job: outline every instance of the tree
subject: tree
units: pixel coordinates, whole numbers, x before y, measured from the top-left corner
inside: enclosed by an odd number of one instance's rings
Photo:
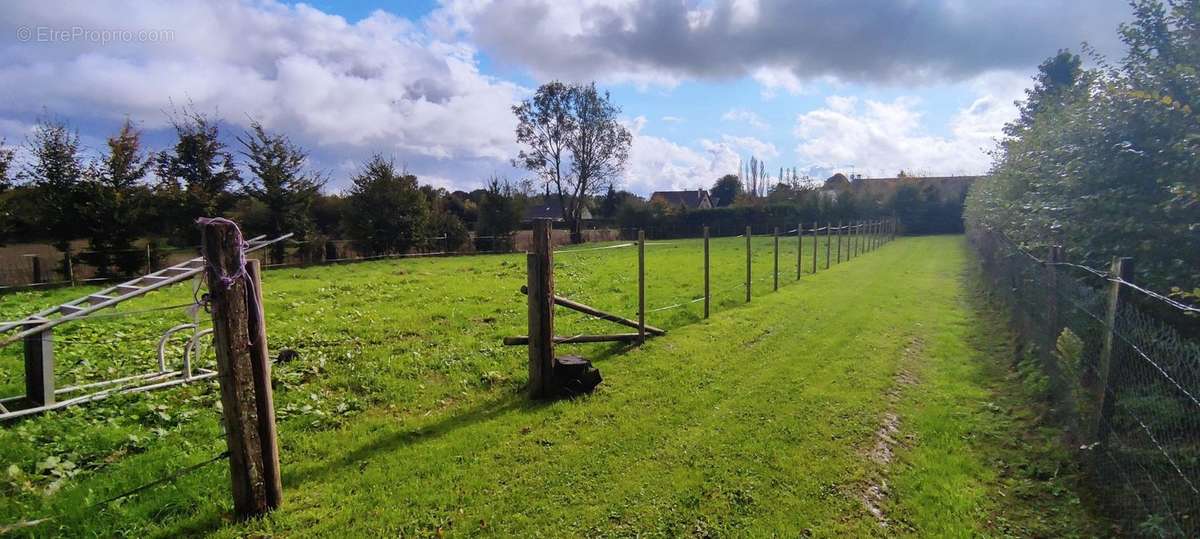
[[[396,170],[394,162],[376,154],[354,178],[348,197],[348,211],[346,215],[346,229],[350,236],[373,253],[403,253],[424,240],[429,211],[427,199],[419,188],[416,177]]]
[[[743,193],[743,186],[741,181],[737,175],[731,174],[727,174],[718,179],[710,191],[710,196],[714,197],[718,202],[718,206],[723,207],[731,205],[737,197]]]
[[[598,92],[594,83],[568,85],[555,81],[541,86],[533,97],[513,107],[518,123],[516,134],[517,141],[527,146],[514,161],[514,165],[521,166],[538,175],[549,188],[553,188],[562,208],[563,218],[571,227],[572,242],[581,242],[582,213],[588,200],[611,186],[624,169],[633,136],[616,120],[621,109],[610,101],[610,94]]]
[[[106,276],[110,274],[109,267],[114,261],[123,273],[130,274],[139,269],[144,257],[139,253],[131,252],[134,242],[142,232],[144,209],[136,193],[139,184],[149,171],[150,159],[141,151],[141,134],[127,118],[118,133],[107,140],[107,153],[89,169],[87,176],[87,200],[85,204],[89,229],[89,244],[93,253],[91,263],[96,266],[100,274]]]
[[[23,176],[36,189],[39,214],[38,218],[43,229],[54,242],[54,246],[70,257],[70,242],[86,233],[86,229],[80,209],[83,167],[80,155],[79,134],[64,122],[54,118],[41,118],[27,142],[28,151],[32,158],[23,168]]]
[[[489,246],[487,250],[511,249],[511,240],[507,237],[520,226],[523,210],[521,201],[515,188],[506,180],[502,180],[497,177],[492,177],[489,181],[486,189],[479,204],[479,218],[476,230],[478,235],[488,237],[489,241],[483,243]]]
[[[260,122],[253,121],[250,130],[237,139],[242,147],[241,153],[246,159],[251,178],[240,180],[244,194],[263,204],[267,211],[267,232],[272,238],[291,232],[299,239],[305,239],[312,228],[310,213],[315,198],[328,180],[320,174],[307,170],[308,155],[304,150],[292,143],[286,135],[267,132]],[[284,261],[285,243],[279,242],[271,245],[271,257],[277,263]]]
[[[12,232],[13,224],[9,206],[7,193],[11,185],[10,171],[15,155],[14,151],[10,148],[6,146],[6,140],[0,137],[0,245],[3,245]]]
[[[218,121],[191,109],[186,109],[171,119],[177,138],[174,147],[159,154],[156,159],[157,171],[162,195],[173,202],[175,206],[170,216],[174,238],[194,243],[199,241],[199,232],[193,223],[197,217],[222,215],[233,203],[228,189],[239,177],[233,158],[220,140]]]

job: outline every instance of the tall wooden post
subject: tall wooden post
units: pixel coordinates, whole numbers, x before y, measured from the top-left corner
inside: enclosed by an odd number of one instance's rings
[[[797,257],[797,280],[800,280],[802,276],[802,271],[803,263],[802,258],[804,249],[803,242],[803,223],[797,223],[797,244],[798,248]]]
[[[645,342],[646,329],[645,318],[646,313],[645,304],[645,234],[644,230],[638,230],[638,341],[639,345]]]
[[[23,341],[26,399],[31,406],[51,405],[55,403],[55,394],[54,357],[52,329],[47,330],[24,337]],[[31,327],[40,324],[35,322]]]
[[[843,224],[840,220],[837,228],[837,232],[836,236],[837,240],[837,246],[836,250],[837,262],[839,265],[842,261],[842,248],[843,228]]]
[[[154,271],[153,266],[153,260],[151,246],[149,240],[146,245],[146,270],[148,274]]]
[[[203,253],[208,265],[206,272],[210,291],[214,346],[216,351],[224,421],[229,454],[235,513],[240,519],[261,515],[279,506],[281,494],[276,440],[266,438],[274,436],[273,412],[265,414],[265,409],[271,406],[269,368],[264,368],[267,361],[263,317],[259,296],[246,269],[241,236],[235,224],[226,220],[215,220],[203,225]]]
[[[818,222],[814,220],[812,230],[813,243],[812,256],[812,273],[816,275],[818,268]]]
[[[832,224],[829,222],[827,222],[826,231],[826,246],[825,269],[829,270],[831,262],[831,242]]]
[[[708,226],[704,226],[703,230],[704,242],[704,318],[709,319],[711,298],[710,285],[710,231]]]
[[[774,283],[774,291],[778,291],[779,287],[779,229],[777,226],[774,230],[773,238],[774,248],[774,261],[773,265]]]
[[[282,501],[282,487],[279,463],[279,448],[274,407],[270,356],[268,347],[260,261],[249,259],[248,271],[255,299],[254,305],[249,310],[250,315],[252,364],[256,396],[256,405],[259,421],[258,427],[262,443],[263,460],[268,502],[272,507],[278,507]]]
[[[752,249],[751,245],[752,235],[752,228],[748,225],[745,230],[746,246],[746,261],[745,284],[745,300],[747,303],[751,302],[752,286]]]
[[[1105,442],[1110,429],[1110,421],[1115,407],[1115,398],[1110,393],[1110,375],[1115,350],[1118,346],[1116,342],[1116,328],[1121,310],[1128,297],[1127,287],[1118,282],[1110,282],[1105,315],[1105,327],[1097,374],[1097,381],[1100,392],[1099,410],[1093,431],[1095,435],[1094,441]],[[1113,257],[1109,274],[1127,282],[1134,282],[1134,259],[1129,257]]]
[[[531,398],[545,398],[553,395],[554,329],[554,307],[553,250],[551,241],[552,227],[550,219],[536,219],[533,224],[531,243],[532,252],[527,254],[528,275],[527,279],[529,344],[528,348],[529,374],[528,393]]]

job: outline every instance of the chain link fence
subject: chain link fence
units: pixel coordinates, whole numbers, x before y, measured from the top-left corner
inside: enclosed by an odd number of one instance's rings
[[[1162,537],[1200,537],[1200,342],[1200,311],[1137,286],[1132,280],[1133,259],[1116,259],[1107,271],[1062,261],[1054,246],[1025,247],[1011,241],[1000,232],[975,226],[968,228],[968,239],[977,252],[989,288],[1008,310],[1018,345],[1017,368],[1026,384],[1051,402],[1053,419],[1064,428],[1089,484],[1087,493],[1101,513],[1112,517],[1120,527],[1120,535]]]

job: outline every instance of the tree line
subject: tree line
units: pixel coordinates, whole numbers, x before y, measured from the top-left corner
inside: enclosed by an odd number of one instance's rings
[[[350,238],[363,250],[373,253],[401,252],[432,245],[457,247],[467,242],[470,228],[483,235],[506,235],[520,225],[521,197],[514,185],[493,177],[482,190],[455,193],[419,183],[417,178],[380,153],[361,164],[345,193],[323,193],[329,177],[310,166],[308,153],[282,133],[270,131],[257,121],[227,144],[220,121],[207,114],[188,109],[172,115],[173,145],[158,151],[147,151],[140,131],[127,119],[108,140],[99,157],[85,157],[78,132],[63,119],[47,115],[39,120],[21,149],[0,141],[0,241],[47,241],[65,253],[95,266],[101,275],[134,273],[144,265],[146,251],[140,244],[147,241],[153,248],[196,245],[199,239],[194,221],[197,216],[230,216],[243,225],[247,234],[280,235],[291,232],[310,249],[323,251],[326,238]],[[86,239],[88,252],[74,254],[74,241]],[[281,261],[286,245],[273,245],[272,257]],[[18,148],[24,151],[23,160],[16,159]]]
[[[1079,55],[1063,50],[1041,64],[1033,86],[1019,105],[1020,117],[1008,125],[989,181],[975,185],[967,200],[967,217],[971,225],[996,229],[1029,248],[1043,250],[1050,245],[1062,245],[1067,259],[1105,270],[1113,256],[1134,256],[1137,278],[1142,284],[1194,299],[1200,296],[1200,83],[1196,68],[1200,65],[1200,0],[1183,0],[1166,4],[1156,0],[1134,0],[1134,20],[1120,26],[1120,38],[1128,48],[1125,57],[1114,63],[1089,50],[1095,67],[1085,69]]]

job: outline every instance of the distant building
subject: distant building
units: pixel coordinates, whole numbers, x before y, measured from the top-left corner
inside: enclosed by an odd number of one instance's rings
[[[671,208],[685,209],[689,210],[710,209],[716,206],[718,201],[713,200],[710,196],[708,192],[702,189],[697,190],[677,191],[658,191],[653,193],[650,198],[650,204],[659,203]]]
[[[533,199],[526,205],[523,218],[523,222],[530,222],[536,219],[550,219],[556,222],[563,222],[563,214],[562,207],[557,196],[547,196]],[[581,217],[583,221],[587,221],[592,220],[592,215],[586,205],[581,212]]]

